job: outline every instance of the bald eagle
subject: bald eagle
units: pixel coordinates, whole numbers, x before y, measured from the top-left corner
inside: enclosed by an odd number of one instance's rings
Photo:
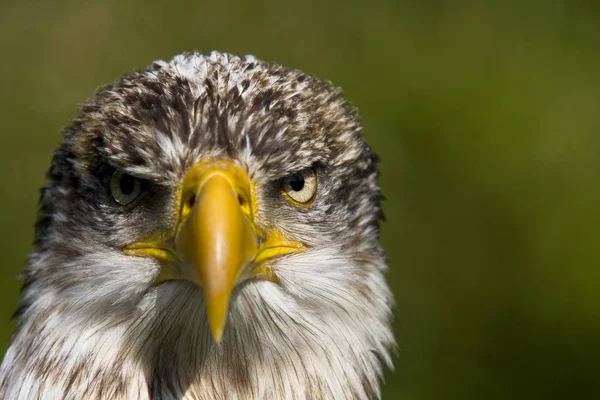
[[[55,153],[41,197],[34,248],[24,272],[22,298],[16,314],[18,325],[0,368],[0,399],[358,399],[379,397],[383,363],[392,366],[390,354],[395,345],[391,327],[393,297],[384,277],[386,261],[378,239],[382,197],[377,182],[377,158],[363,139],[357,112],[330,83],[277,64],[217,52],[182,54],[123,77],[101,89],[80,107],[80,112],[64,130],[64,140]]]

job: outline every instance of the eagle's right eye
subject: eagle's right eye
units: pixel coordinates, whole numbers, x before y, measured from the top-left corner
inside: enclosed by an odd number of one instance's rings
[[[111,177],[110,186],[111,194],[116,202],[121,205],[126,205],[130,203],[140,195],[142,187],[140,180],[117,169]]]

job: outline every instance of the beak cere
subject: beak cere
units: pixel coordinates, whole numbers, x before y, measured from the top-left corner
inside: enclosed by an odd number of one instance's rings
[[[198,163],[188,172],[184,180],[181,216],[175,239],[175,249],[184,264],[186,278],[200,285],[203,289],[208,319],[214,339],[220,341],[226,322],[230,297],[233,290],[240,277],[256,257],[259,249],[257,235],[253,226],[249,201],[251,194],[249,181],[245,173],[234,164],[224,161]]]

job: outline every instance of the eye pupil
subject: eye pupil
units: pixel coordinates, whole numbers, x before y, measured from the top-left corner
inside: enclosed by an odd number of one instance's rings
[[[295,191],[299,192],[300,191],[304,188],[305,182],[304,178],[297,174],[293,174],[289,179],[290,188]]]
[[[121,192],[125,195],[130,195],[134,192],[135,188],[135,179],[131,176],[126,174],[122,174],[119,184],[119,185]]]

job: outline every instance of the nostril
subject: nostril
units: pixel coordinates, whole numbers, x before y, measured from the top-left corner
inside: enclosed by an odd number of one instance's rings
[[[241,194],[238,194],[238,202],[240,206],[244,206],[246,203],[245,199],[244,198]]]
[[[194,206],[195,202],[195,198],[196,198],[195,194],[193,194],[187,199],[186,204],[186,205],[188,208],[192,208]]]

